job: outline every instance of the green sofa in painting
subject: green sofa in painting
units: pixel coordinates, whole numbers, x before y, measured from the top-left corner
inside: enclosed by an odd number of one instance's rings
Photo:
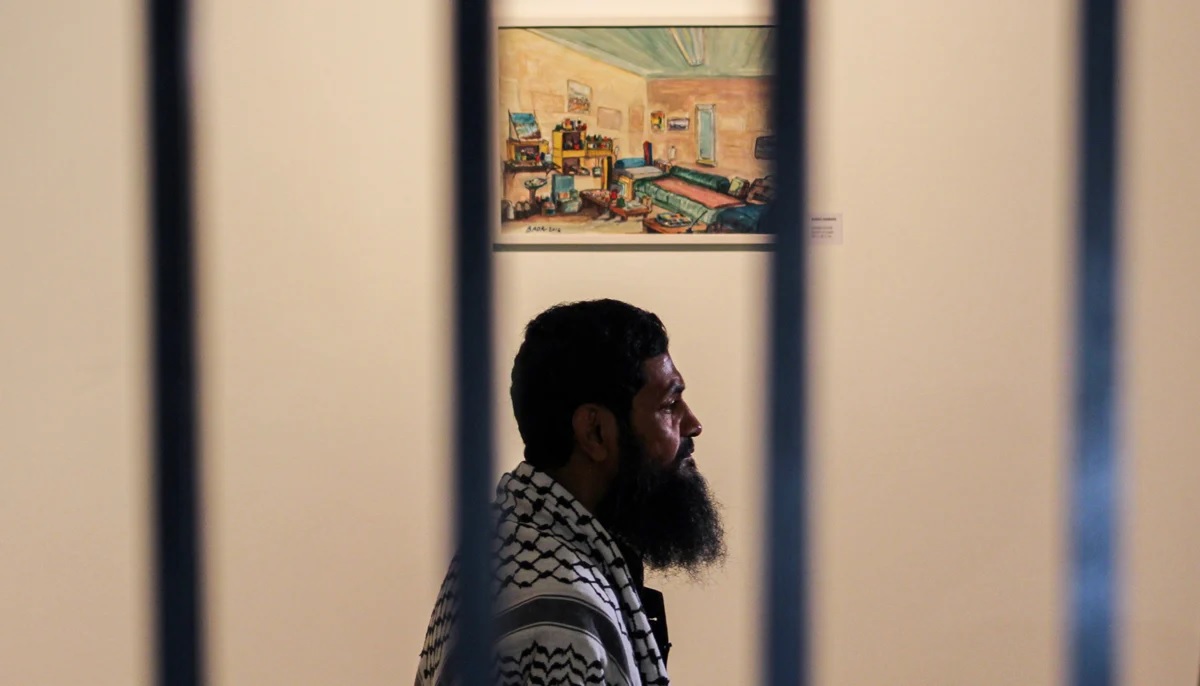
[[[686,215],[699,223],[713,224],[722,210],[745,205],[743,201],[729,194],[730,180],[726,177],[680,166],[673,166],[667,175],[654,179],[641,179],[635,182],[634,191],[636,195],[649,197],[656,208]]]

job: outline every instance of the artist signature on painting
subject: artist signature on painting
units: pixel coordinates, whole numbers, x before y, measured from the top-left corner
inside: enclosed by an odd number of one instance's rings
[[[561,227],[537,225],[533,225],[526,228],[526,233],[561,233],[562,231]]]

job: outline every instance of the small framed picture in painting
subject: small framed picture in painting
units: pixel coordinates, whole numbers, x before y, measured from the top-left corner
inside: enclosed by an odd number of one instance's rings
[[[651,129],[656,132],[661,132],[664,130],[665,114],[663,111],[655,111],[651,113]]]
[[[591,112],[591,106],[592,90],[588,85],[572,80],[568,80],[568,89],[567,112],[574,114],[587,114]]]
[[[762,136],[755,139],[754,153],[755,159],[764,160],[774,160],[775,136]]]
[[[690,118],[686,117],[674,117],[667,120],[667,127],[669,131],[688,131],[690,123]]]

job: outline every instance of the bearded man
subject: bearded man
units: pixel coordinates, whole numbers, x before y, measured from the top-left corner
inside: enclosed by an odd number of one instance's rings
[[[658,316],[620,301],[599,300],[555,306],[529,322],[511,374],[511,401],[525,449],[523,462],[500,479],[495,504],[495,682],[501,684],[612,684],[642,686],[669,684],[665,661],[670,647],[662,594],[644,586],[644,567],[696,574],[725,556],[723,532],[716,504],[692,454],[702,426],[684,399],[684,381],[668,351],[668,335]],[[448,685],[455,682],[456,565],[452,562],[433,612],[419,664],[416,686]]]

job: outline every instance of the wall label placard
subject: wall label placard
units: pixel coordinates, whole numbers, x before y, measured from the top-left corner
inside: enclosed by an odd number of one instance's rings
[[[819,245],[843,245],[843,227],[842,214],[822,214],[810,215],[808,228],[810,244]]]

